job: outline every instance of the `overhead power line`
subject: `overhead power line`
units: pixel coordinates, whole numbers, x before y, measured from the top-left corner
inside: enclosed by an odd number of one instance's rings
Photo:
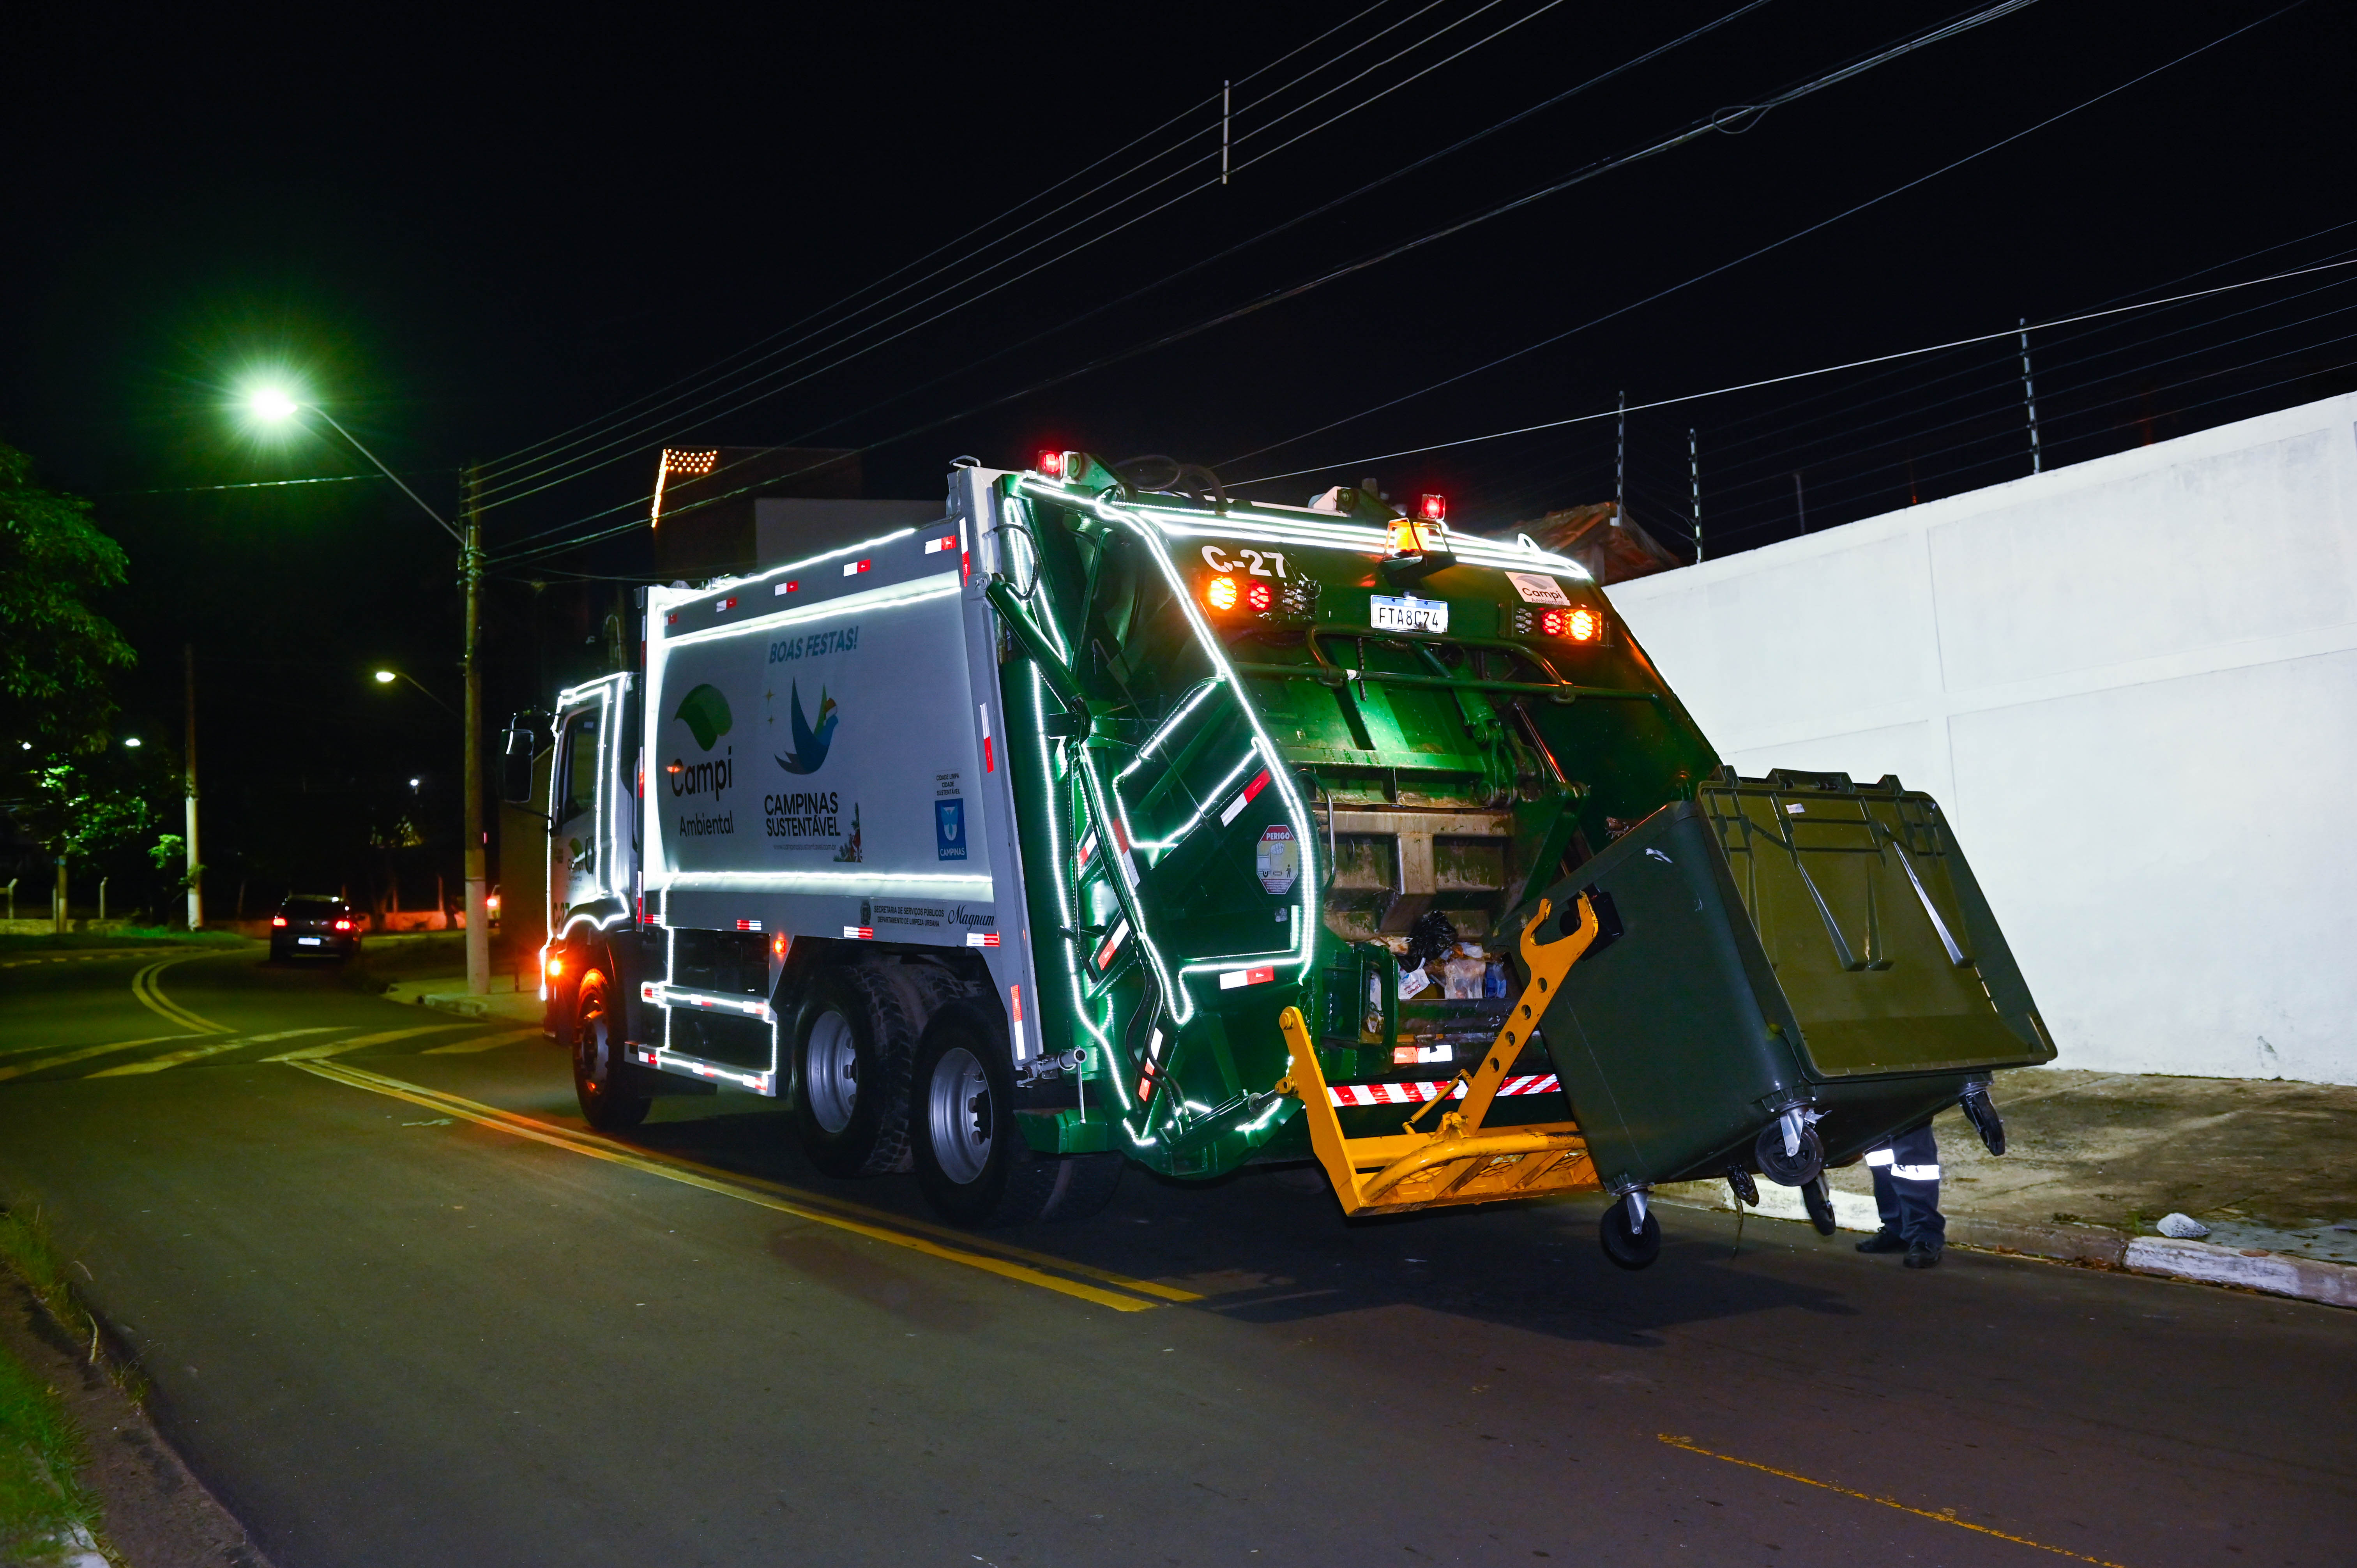
[[[841,329],[842,335],[780,366],[748,378],[737,371],[737,384],[688,407],[670,409],[660,415],[665,424],[694,417],[719,418],[805,382],[974,305],[1221,183],[1217,177],[1208,177],[1116,222],[1108,220],[1107,209],[1096,209],[1012,252],[969,272],[883,317],[853,328],[850,319],[953,269],[951,264],[939,267],[871,306],[818,328],[759,358],[771,360],[824,334]],[[503,505],[565,482],[595,466],[601,455],[658,435],[663,425],[650,424],[604,440],[584,452],[532,472],[511,475],[487,490],[490,505]],[[1086,230],[1085,237],[1039,262],[884,336],[852,348],[863,337],[866,337],[1075,232]],[[1165,156],[1158,153],[981,248],[1001,244]],[[1192,169],[1219,160],[1219,149],[1211,148],[1138,189],[1115,199],[1115,205],[1146,197]],[[1510,31],[1562,1],[1546,0],[1534,11],[1499,28],[1407,79],[1410,82]],[[1397,60],[1502,1],[1490,0],[1470,15],[1442,26],[1370,70]],[[1286,146],[1408,84],[1405,81],[1372,94],[1288,141]],[[1372,39],[1363,40],[1288,81],[1247,109],[1285,92]],[[780,379],[838,349],[847,351],[787,380]],[[1435,7],[1429,4],[1374,36],[1379,38]],[[729,377],[715,377],[683,397],[720,387]],[[1265,124],[1235,138],[1239,147],[1268,128]],[[1265,151],[1245,161],[1245,167],[1270,155]],[[724,408],[716,406],[733,397],[738,400]]]
[[[1765,113],[1911,53],[2027,7],[2033,0],[2002,0],[1995,5],[1918,32],[1749,103],[1720,111],[1637,149],[1592,163],[1565,178],[1327,272],[1306,282],[1262,295],[1252,301],[939,418],[925,422],[859,448],[863,451],[997,407],[1178,342],[1368,269],[1616,169],[1673,149],[1742,120],[1741,129],[1751,129]],[[576,526],[622,511],[634,502],[596,511],[562,527]],[[610,529],[575,541],[585,543],[611,534]]]
[[[2024,328],[2017,325],[1994,331],[1630,405],[1625,412],[1632,413],[1686,403],[1941,352],[1963,347],[2014,338]],[[1231,489],[1287,478],[1346,469],[1360,469],[1371,464],[1517,435],[1616,418],[1624,411],[1616,406],[1587,413],[1268,475],[1226,482]],[[2340,268],[2357,266],[2357,256],[2197,291],[2029,323],[2031,332],[2208,297]]]

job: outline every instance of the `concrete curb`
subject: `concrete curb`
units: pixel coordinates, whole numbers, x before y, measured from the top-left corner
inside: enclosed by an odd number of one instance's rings
[[[2236,1287],[2346,1308],[2357,1308],[2357,1267],[2271,1251],[2244,1251],[2201,1241],[2136,1236],[2096,1225],[2016,1223],[1952,1214],[1948,1219],[1947,1240],[1961,1248],[2100,1265],[2129,1272]],[[1668,1184],[1653,1191],[1657,1202],[1732,1213],[1733,1204],[1723,1181]],[[1754,1216],[1806,1223],[1807,1217],[1797,1190],[1763,1183]],[[1879,1227],[1871,1197],[1835,1190],[1833,1194],[1837,1225],[1843,1230],[1870,1232]]]
[[[463,976],[397,983],[382,993],[385,1000],[405,1004],[417,1004],[455,1015],[471,1018],[512,1018],[532,1023],[540,1020],[544,1006],[535,992],[497,992],[485,995],[472,994],[461,989],[444,991],[428,987],[464,986]]]

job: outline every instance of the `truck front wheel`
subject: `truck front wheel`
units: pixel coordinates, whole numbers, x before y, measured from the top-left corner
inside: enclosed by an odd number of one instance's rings
[[[619,1021],[613,1011],[610,983],[604,973],[592,968],[581,976],[574,1005],[573,1063],[576,1097],[586,1122],[598,1131],[622,1131],[640,1125],[649,1112],[651,1099],[628,1093]]]
[[[907,1155],[909,1069],[916,1043],[900,994],[877,970],[844,966],[821,974],[797,1021],[794,1037],[795,1120],[802,1148],[813,1165],[827,1175],[847,1177],[879,1174],[900,1166]]]

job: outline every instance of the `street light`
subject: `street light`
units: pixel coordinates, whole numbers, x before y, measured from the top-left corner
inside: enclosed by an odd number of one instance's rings
[[[305,414],[316,415],[412,500],[460,545],[460,574],[465,586],[463,730],[466,942],[468,991],[476,995],[489,993],[487,837],[483,820],[480,737],[482,729],[480,672],[476,656],[479,636],[481,564],[476,474],[468,469],[464,528],[455,526],[425,502],[406,483],[317,403],[301,400],[283,386],[264,382],[249,390],[245,401],[251,414],[266,424],[302,424]],[[374,678],[382,685],[411,677],[398,671],[380,669]]]
[[[463,716],[430,689],[404,671],[389,668],[381,668],[373,671],[373,680],[380,684],[390,684],[397,680],[404,681],[452,715],[464,721]]]

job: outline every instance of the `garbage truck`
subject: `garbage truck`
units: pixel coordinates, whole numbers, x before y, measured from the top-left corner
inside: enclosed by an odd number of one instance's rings
[[[572,687],[506,735],[506,793],[520,800],[552,742],[544,1032],[569,1051],[582,1113],[597,1129],[629,1129],[663,1095],[743,1092],[780,1100],[811,1163],[837,1177],[909,1169],[942,1217],[967,1227],[1083,1216],[1103,1208],[1128,1163],[1181,1181],[1215,1179],[1249,1162],[1316,1162],[1349,1216],[1601,1192],[1606,1253],[1634,1269],[1659,1251],[1653,1187],[1696,1178],[1794,1186],[1830,1232],[1824,1174],[1955,1103],[2000,1147],[1992,1075],[2051,1059],[2055,1049],[1945,814],[1895,779],[1728,769],[1588,574],[1533,544],[1451,530],[1443,497],[1395,509],[1369,486],[1334,488],[1301,507],[1237,499],[1205,468],[1054,451],[1022,472],[955,465],[938,521],[736,578],[645,587],[639,666]]]

